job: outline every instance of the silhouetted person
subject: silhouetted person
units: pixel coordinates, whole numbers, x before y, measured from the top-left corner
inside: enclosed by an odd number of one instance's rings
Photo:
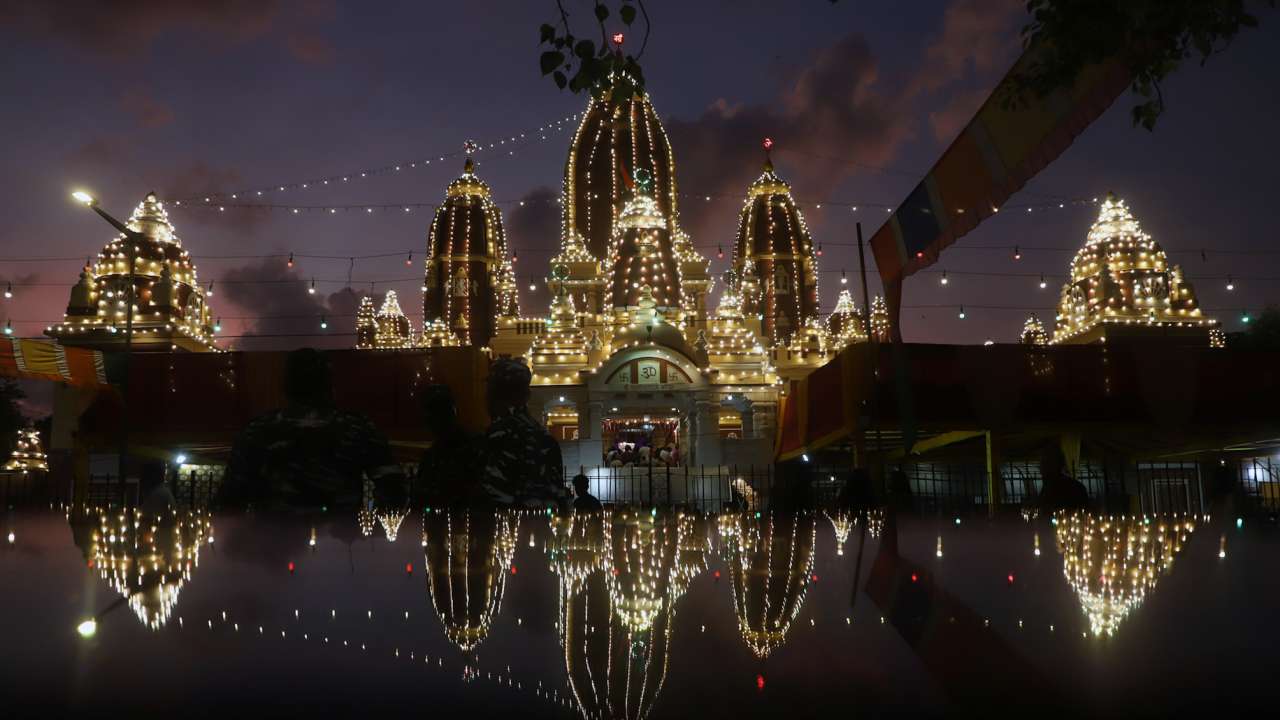
[[[910,512],[914,506],[914,499],[909,480],[905,472],[897,468],[889,473],[889,506],[900,512]]]
[[[482,483],[491,501],[498,504],[531,507],[559,506],[566,500],[563,484],[563,465],[559,446],[543,426],[530,416],[527,407],[530,396],[531,372],[524,363],[510,358],[500,358],[490,368],[487,388],[491,424],[484,437],[485,468]]]
[[[837,507],[845,509],[868,507],[871,503],[870,477],[865,468],[854,468],[847,478],[845,483],[838,493],[836,500]]]
[[[396,507],[406,503],[404,476],[392,457],[386,437],[365,416],[333,407],[331,371],[325,354],[310,348],[293,351],[287,356],[284,383],[287,406],[253,420],[237,436],[222,493],[224,505],[306,509],[317,508],[355,508],[361,504],[364,477],[373,481],[377,490],[377,504],[383,507]]]
[[[1091,506],[1086,488],[1069,474],[1060,448],[1055,444],[1046,447],[1042,453],[1040,465],[1042,485],[1039,501],[1041,510],[1050,513],[1060,510],[1087,510]]]
[[[424,388],[418,397],[426,425],[432,436],[432,444],[422,455],[418,468],[418,500],[432,506],[473,504],[481,499],[479,476],[483,465],[477,445],[479,439],[466,431],[459,422],[456,405],[450,389],[445,385],[431,385]]]
[[[578,512],[591,512],[603,510],[603,506],[599,499],[589,493],[589,479],[585,474],[579,473],[572,480],[575,496],[573,503],[574,510]]]
[[[167,512],[172,509],[176,508],[176,500],[171,490],[165,482],[165,469],[163,463],[156,461],[149,461],[141,467],[139,482],[139,507],[145,515],[153,517]]]

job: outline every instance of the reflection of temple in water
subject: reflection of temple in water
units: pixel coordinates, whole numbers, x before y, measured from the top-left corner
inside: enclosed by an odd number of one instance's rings
[[[199,548],[210,535],[211,527],[208,516],[203,512],[167,511],[153,517],[135,509],[102,509],[84,508],[71,511],[69,518],[77,544],[85,555],[87,564],[123,596],[139,620],[150,629],[159,629],[167,623],[181,591],[198,565]]]
[[[1187,515],[1141,516],[1112,516],[1079,512],[1056,515],[1057,543],[1064,560],[1064,574],[1077,595],[1094,636],[1111,636],[1128,615],[1140,606],[1148,593],[1154,590],[1159,575],[1170,570],[1176,556],[1196,526],[1196,517]]]
[[[471,652],[487,637],[492,620],[499,612],[517,537],[518,518],[509,511],[428,511],[423,518],[423,542],[430,594],[434,610],[444,627],[447,638],[465,652]]]
[[[729,566],[733,584],[734,606],[744,641],[757,657],[763,659],[785,642],[786,635],[804,603],[813,565],[817,520],[813,514],[787,515],[768,513],[764,515],[744,514],[739,516],[737,532],[731,545]]]
[[[622,511],[593,514],[576,514],[552,518],[552,541],[548,547],[551,564],[560,581],[560,616],[558,625],[569,683],[579,709],[585,718],[643,718],[649,715],[663,686],[670,665],[669,650],[676,603],[688,584],[706,564],[706,533],[695,517],[681,513]]]

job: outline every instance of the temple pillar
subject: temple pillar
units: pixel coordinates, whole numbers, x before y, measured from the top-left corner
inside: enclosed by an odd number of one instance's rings
[[[722,460],[718,418],[719,403],[705,396],[700,396],[695,402],[694,457],[694,463],[700,465],[719,466]]]

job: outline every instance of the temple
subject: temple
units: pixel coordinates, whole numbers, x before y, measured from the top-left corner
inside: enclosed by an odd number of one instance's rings
[[[1184,345],[1219,346],[1225,343],[1217,320],[1203,316],[1193,289],[1179,266],[1170,264],[1161,245],[1143,231],[1124,201],[1109,193],[1102,203],[1098,219],[1089,230],[1085,244],[1073,258],[1069,281],[1062,287],[1052,340],[1052,344],[1078,344],[1125,341],[1136,339]]]
[[[849,344],[868,340],[867,324],[848,293],[842,294],[834,314],[824,319],[819,313],[817,252],[800,209],[768,155],[773,142],[766,139],[762,174],[746,188],[730,268],[713,303],[710,264],[680,223],[676,157],[648,94],[591,98],[567,153],[561,197],[562,223],[559,250],[544,269],[552,300],[545,316],[521,315],[501,216],[469,156],[463,174],[451,183],[431,225],[424,289],[424,326],[418,347],[474,346],[488,349],[491,355],[525,358],[533,374],[532,410],[561,442],[567,467],[764,466],[771,463],[778,402],[788,380],[803,377]],[[381,326],[367,307],[357,321],[366,335]],[[881,300],[870,322],[874,332],[888,325]],[[359,347],[387,347],[361,340]]]
[[[123,233],[111,240],[98,254],[96,262],[87,262],[71,294],[63,322],[46,328],[46,334],[58,340],[64,345],[106,350],[123,348],[129,323],[126,311],[132,285],[132,348],[134,352],[215,351],[214,326],[205,291],[198,283],[196,269],[155,193],[148,193],[125,225],[139,236],[136,246]]]

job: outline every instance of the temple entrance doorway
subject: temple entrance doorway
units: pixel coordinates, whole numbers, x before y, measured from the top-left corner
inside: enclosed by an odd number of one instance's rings
[[[682,427],[682,418],[677,414],[667,415],[645,414],[621,414],[605,416],[601,427],[602,450],[601,465],[612,469],[659,467],[678,467],[684,464],[687,451],[685,437],[688,431]]]

